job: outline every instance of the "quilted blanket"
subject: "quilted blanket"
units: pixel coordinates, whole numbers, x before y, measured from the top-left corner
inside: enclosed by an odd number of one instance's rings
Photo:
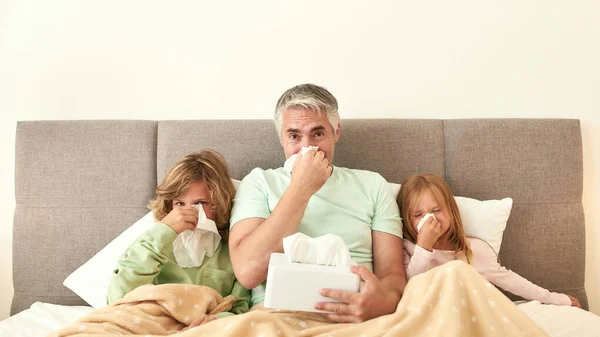
[[[119,336],[126,335],[159,336],[175,334],[182,337],[205,336],[231,337],[254,336],[270,337],[303,336],[325,337],[378,336],[548,336],[529,317],[491,284],[484,279],[468,264],[458,261],[454,261],[435,268],[426,273],[413,277],[408,283],[395,313],[376,318],[359,324],[335,324],[319,314],[259,308],[244,314],[215,319],[212,315],[229,310],[234,300],[231,296],[224,298],[211,288],[200,286],[171,284],[142,286],[129,293],[120,301],[110,306],[95,310],[75,323],[51,334],[52,337],[67,336]]]

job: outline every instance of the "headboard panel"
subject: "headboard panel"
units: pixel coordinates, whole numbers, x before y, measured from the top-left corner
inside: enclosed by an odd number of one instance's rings
[[[500,256],[503,264],[533,282],[554,290],[575,296],[587,307],[584,284],[585,252],[585,229],[582,204],[583,176],[581,134],[579,120],[544,119],[506,119],[502,120],[449,120],[445,121],[447,179],[455,194],[480,199],[498,199],[506,197],[513,197],[513,206],[504,236]]]
[[[339,166],[374,171],[380,173],[388,182],[400,183],[409,175],[418,172],[432,172],[444,177],[444,134],[443,121],[437,120],[383,119],[379,120],[369,119],[356,119],[342,121],[341,138],[335,152],[334,163]]]
[[[226,160],[232,171],[232,176],[236,179],[241,179],[255,167],[270,168],[281,166],[285,158],[276,135],[274,124],[269,120],[211,120],[199,121],[163,121],[159,123],[158,136],[158,179],[162,180],[167,170],[179,159],[185,154],[205,148],[210,148],[220,152]]]
[[[446,158],[446,166],[447,178],[456,194],[465,195],[480,199],[500,198],[509,195],[518,203],[581,203],[583,183],[582,147],[579,120],[549,119],[500,119],[498,120],[445,120]]]
[[[156,168],[156,122],[150,121],[36,121],[17,123],[15,173],[16,204],[13,233],[13,275],[14,293],[11,314],[27,309],[33,302],[40,301],[61,304],[86,304],[80,298],[62,285],[65,278],[119,234],[127,225],[134,222],[147,212],[145,205],[153,195]]]
[[[83,304],[82,300],[62,286],[63,279],[146,212],[145,204],[152,198],[157,183],[176,160],[186,153],[210,147],[222,153],[232,169],[234,178],[242,179],[254,166],[266,168],[281,166],[285,159],[271,120],[128,121],[99,121],[31,121],[18,123],[16,149],[16,206],[14,222],[13,263],[14,296],[11,315],[27,308],[35,301],[63,304]],[[456,195],[482,199],[512,197],[515,203],[505,234],[500,256],[505,265],[540,285],[575,295],[587,307],[584,285],[585,236],[582,203],[582,160],[581,133],[578,120],[481,119],[467,120],[354,119],[342,121],[342,137],[336,147],[334,164],[340,166],[377,171],[390,181],[400,183],[407,175],[422,172],[432,172],[447,178]]]

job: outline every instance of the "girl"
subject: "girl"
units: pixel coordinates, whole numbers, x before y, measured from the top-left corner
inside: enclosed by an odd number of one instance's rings
[[[402,184],[397,200],[402,218],[404,239],[404,262],[408,278],[427,271],[432,268],[453,260],[460,259],[472,264],[479,273],[490,282],[505,290],[528,300],[538,300],[544,304],[569,305],[581,307],[577,299],[569,295],[554,293],[536,285],[499,264],[496,252],[484,241],[476,238],[466,237],[457,205],[449,185],[440,177],[433,174],[422,174],[407,177]],[[426,219],[418,231],[418,226],[421,219],[429,213],[435,215]]]
[[[109,304],[121,298],[130,291],[142,285],[172,283],[203,285],[213,288],[223,296],[233,295],[237,298],[230,312],[217,314],[219,317],[246,312],[249,308],[250,292],[236,281],[230,259],[227,241],[230,212],[235,191],[226,162],[216,151],[207,150],[187,155],[179,160],[167,173],[163,181],[156,189],[156,197],[147,205],[153,212],[154,218],[159,220],[154,226],[136,240],[119,260],[108,290],[108,300]],[[207,218],[214,221],[222,240],[212,256],[206,255],[199,267],[183,268],[177,264],[173,251],[173,242],[179,234],[188,229],[194,230],[198,222],[198,206],[203,208]]]

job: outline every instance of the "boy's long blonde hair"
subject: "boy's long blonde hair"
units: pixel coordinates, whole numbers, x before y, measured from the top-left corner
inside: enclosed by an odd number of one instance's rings
[[[400,191],[397,198],[397,202],[399,207],[403,225],[403,232],[404,238],[416,244],[417,240],[417,233],[410,222],[417,204],[426,192],[430,191],[441,205],[442,204],[448,210],[450,223],[449,229],[449,242],[453,244],[456,248],[456,255],[463,254],[469,263],[471,263],[472,257],[472,252],[468,245],[461,218],[458,207],[453,194],[449,186],[444,179],[434,174],[420,174],[407,177],[402,183]]]
[[[148,208],[152,210],[154,217],[160,221],[173,209],[172,202],[175,198],[185,193],[193,181],[204,181],[210,200],[213,205],[214,220],[222,240],[226,242],[228,237],[230,211],[235,193],[235,189],[231,179],[228,165],[220,154],[213,150],[204,150],[199,152],[188,154],[175,163],[166,174],[161,184],[156,187],[156,198],[148,203]]]

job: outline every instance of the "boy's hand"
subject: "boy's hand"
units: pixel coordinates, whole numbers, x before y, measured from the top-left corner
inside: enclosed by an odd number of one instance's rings
[[[417,236],[417,244],[428,251],[432,251],[432,247],[437,241],[444,233],[441,224],[438,220],[433,217],[428,218],[422,226]]]
[[[160,221],[170,227],[178,234],[179,234],[188,229],[193,230],[196,228],[198,221],[198,210],[193,207],[176,207]]]

